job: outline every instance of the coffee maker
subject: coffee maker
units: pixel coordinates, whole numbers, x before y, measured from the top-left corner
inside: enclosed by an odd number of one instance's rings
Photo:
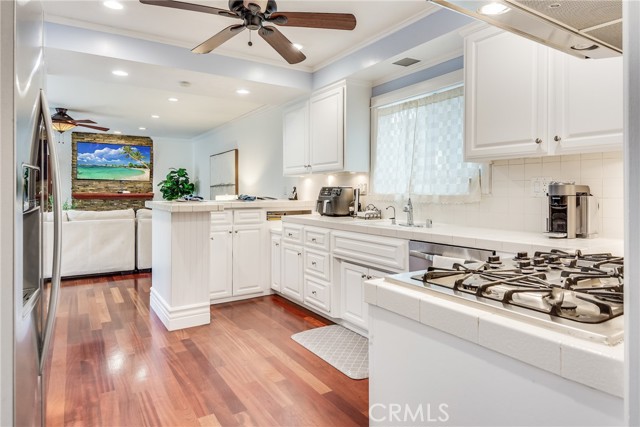
[[[334,216],[346,216],[350,215],[350,207],[354,200],[354,193],[352,187],[322,187],[319,194],[317,202],[316,209],[321,215]]]
[[[548,199],[549,205],[547,223],[547,231],[550,237],[559,238],[574,238],[579,237],[584,238],[595,237],[597,234],[597,215],[599,206],[596,198],[590,194],[590,188],[586,185],[577,185],[572,182],[551,182],[548,187]]]

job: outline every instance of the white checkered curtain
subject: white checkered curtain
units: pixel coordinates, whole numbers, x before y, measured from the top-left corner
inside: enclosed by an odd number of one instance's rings
[[[417,201],[426,202],[457,203],[477,201],[480,197],[480,164],[463,162],[464,93],[462,86],[416,99],[384,107],[377,109],[377,133],[372,184],[374,193],[382,195],[399,194],[413,197]]]

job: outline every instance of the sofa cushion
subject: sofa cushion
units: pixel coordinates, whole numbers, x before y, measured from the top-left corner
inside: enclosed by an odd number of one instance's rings
[[[135,213],[133,209],[124,209],[122,210],[94,211],[90,211],[72,210],[67,211],[68,220],[71,221],[98,220],[117,219],[135,219]]]
[[[150,209],[138,209],[136,213],[136,217],[139,219],[153,218],[152,217],[152,210]]]
[[[53,212],[44,212],[43,215],[43,221],[48,222],[53,222]],[[62,211],[61,219],[64,222],[68,221],[67,212],[68,211]]]

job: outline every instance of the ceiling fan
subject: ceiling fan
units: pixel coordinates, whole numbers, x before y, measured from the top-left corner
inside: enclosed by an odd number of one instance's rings
[[[233,37],[246,29],[255,31],[290,64],[295,64],[307,59],[305,55],[298,49],[275,27],[271,25],[264,25],[269,23],[281,26],[344,30],[353,30],[356,25],[356,18],[353,14],[335,13],[292,12],[277,12],[277,6],[275,0],[229,0],[229,10],[172,0],[139,0],[144,4],[160,6],[211,14],[243,20],[242,24],[232,25],[219,32],[193,49],[192,52],[204,54],[210,52]]]
[[[56,108],[56,113],[51,117],[53,128],[59,132],[63,133],[77,126],[85,127],[102,131],[107,131],[110,129],[103,127],[90,125],[92,124],[96,124],[96,122],[88,119],[76,120],[69,116],[66,108]]]

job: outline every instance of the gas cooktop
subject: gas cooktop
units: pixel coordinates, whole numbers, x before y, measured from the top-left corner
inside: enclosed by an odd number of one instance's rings
[[[621,341],[623,336],[623,258],[614,256],[608,253],[584,254],[579,251],[572,253],[556,250],[545,252],[535,252],[531,258],[527,252],[519,252],[515,257],[503,258],[491,256],[484,262],[453,264],[452,268],[429,268],[428,270],[389,276],[388,280],[397,283],[431,290],[496,308],[500,311],[573,335],[613,345]]]

